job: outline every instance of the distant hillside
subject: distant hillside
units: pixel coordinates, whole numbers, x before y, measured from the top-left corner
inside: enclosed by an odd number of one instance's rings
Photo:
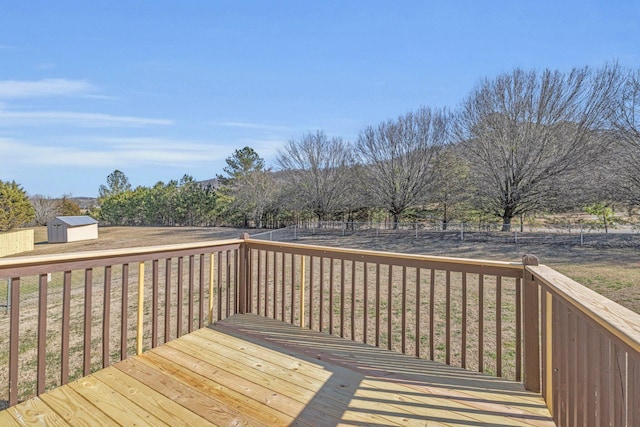
[[[212,178],[210,179],[199,181],[196,182],[204,187],[210,186],[217,189],[219,182],[217,178]]]
[[[83,210],[88,210],[92,208],[93,207],[97,207],[98,205],[97,198],[85,197],[71,197],[70,200],[71,200],[79,205],[79,207]]]

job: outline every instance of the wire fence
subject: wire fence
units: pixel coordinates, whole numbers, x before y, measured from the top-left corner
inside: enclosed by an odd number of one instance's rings
[[[373,222],[323,221],[311,224],[295,225],[280,229],[254,234],[250,237],[264,240],[283,241],[292,241],[313,236],[368,236],[374,238],[381,238],[394,236],[472,242],[494,242],[498,244],[549,244],[575,246],[618,247],[631,247],[640,246],[640,224],[615,224],[611,225],[591,224],[549,223],[511,224],[508,231],[504,231],[503,225],[498,223],[449,223],[409,222],[405,223]]]

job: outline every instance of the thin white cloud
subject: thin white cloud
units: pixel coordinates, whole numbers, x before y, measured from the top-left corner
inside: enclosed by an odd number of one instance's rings
[[[224,151],[218,146],[198,142],[178,140],[146,138],[101,138],[90,139],[84,144],[75,144],[71,146],[59,146],[34,144],[0,137],[0,158],[13,165],[21,164],[30,166],[83,167],[89,168],[98,167],[151,166],[191,166],[221,160],[224,156]]]
[[[0,81],[0,99],[31,98],[57,96],[74,96],[92,93],[97,90],[95,86],[83,80],[53,79],[44,79],[36,81],[12,80],[6,80]]]
[[[126,116],[120,116],[97,113],[91,113],[60,111],[37,111],[31,112],[4,110],[0,109],[0,127],[17,126],[69,125],[88,128],[103,127],[136,127],[152,125],[173,125],[173,120]]]
[[[213,122],[213,125],[217,126],[235,128],[254,130],[262,131],[281,132],[290,132],[295,129],[287,126],[277,125],[272,125],[259,123],[255,123],[239,121],[221,121],[219,122]]]

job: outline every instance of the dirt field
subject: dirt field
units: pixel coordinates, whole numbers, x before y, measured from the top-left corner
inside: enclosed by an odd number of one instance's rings
[[[51,244],[47,243],[47,232],[46,227],[34,227],[34,234],[35,250],[30,252],[18,254],[12,256],[25,256],[100,250],[144,246],[150,246],[199,241],[227,239],[238,237],[247,230],[232,228],[211,227],[207,228],[199,227],[99,227],[99,239],[67,243],[59,243]]]
[[[451,239],[443,239],[424,237],[415,238],[411,233],[376,237],[368,234],[361,234],[342,236],[338,232],[327,235],[299,235],[297,241],[301,243],[385,251],[510,261],[519,261],[524,254],[536,254],[542,263],[549,266],[640,314],[640,250],[636,244],[617,248],[615,244],[595,247],[549,243],[530,245],[490,242],[468,242]],[[34,251],[18,255],[34,255],[168,244],[234,238],[246,231],[252,234],[256,231],[228,228],[174,227],[101,227],[99,240],[58,244],[47,244],[46,227],[34,228],[36,245]]]

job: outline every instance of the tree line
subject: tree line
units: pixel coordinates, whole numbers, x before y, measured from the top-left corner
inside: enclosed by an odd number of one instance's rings
[[[640,205],[640,132],[638,126],[640,95],[640,70],[627,70],[615,63],[598,68],[577,67],[568,71],[515,69],[497,76],[480,80],[455,109],[422,107],[363,129],[353,142],[321,131],[312,131],[289,141],[279,150],[274,166],[268,168],[263,160],[250,146],[237,150],[228,158],[223,173],[208,183],[197,182],[189,175],[150,187],[132,187],[124,173],[116,169],[99,189],[99,208],[92,212],[103,224],[176,226],[181,225],[230,225],[250,227],[278,227],[302,221],[346,220],[356,221],[387,220],[392,223],[437,219],[445,226],[452,221],[500,221],[508,231],[514,219],[545,213],[566,212],[588,208],[598,210],[627,209],[630,213]]]
[[[196,185],[188,180],[175,183],[168,192],[173,195],[167,209],[150,209],[151,216],[131,213],[128,222],[164,225],[198,225],[227,224],[258,227],[287,225],[302,220],[377,220],[385,218],[394,223],[437,218],[445,225],[452,220],[469,221],[478,218],[501,221],[505,230],[509,230],[513,219],[548,212],[563,212],[593,206],[619,206],[632,211],[640,202],[640,134],[638,127],[640,92],[640,71],[626,70],[614,63],[595,69],[584,67],[564,72],[556,70],[514,70],[479,82],[455,110],[425,106],[363,129],[354,142],[317,130],[288,141],[278,153],[274,169],[265,167],[264,161],[250,146],[234,151],[215,186]],[[107,218],[111,200],[102,198],[103,219]],[[175,211],[176,216],[156,218],[152,212],[167,214]],[[141,203],[131,203],[140,210]]]
[[[0,180],[0,232],[6,232],[24,225],[45,225],[57,216],[67,216],[82,215],[82,210],[78,204],[68,195],[64,195],[60,198],[52,198],[48,196],[36,195],[29,197],[26,191],[19,184],[14,181],[4,181]]]

